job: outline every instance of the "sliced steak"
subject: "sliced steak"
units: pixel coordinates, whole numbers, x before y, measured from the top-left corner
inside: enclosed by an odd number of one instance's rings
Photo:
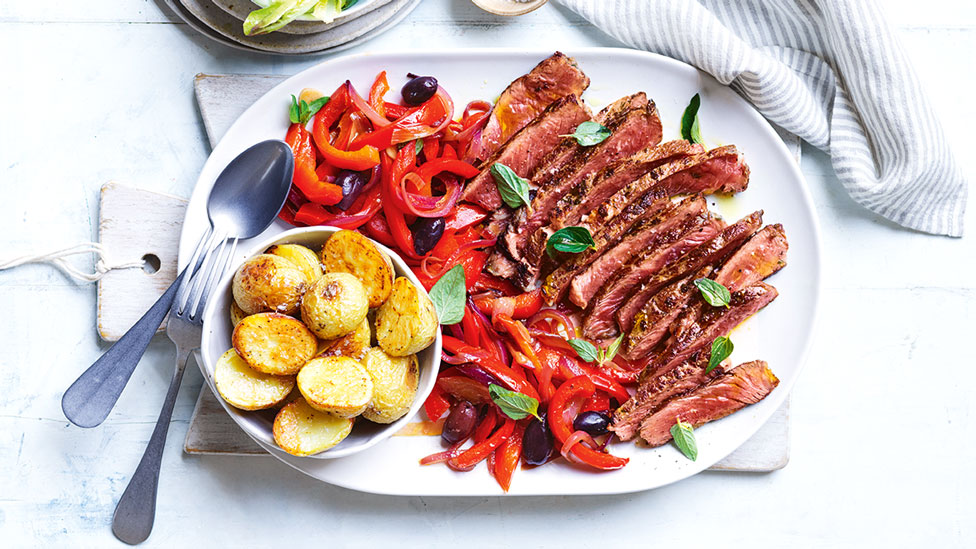
[[[635,224],[645,221],[666,216],[675,207],[670,199],[649,193],[640,200],[634,202],[611,223],[601,223],[591,228],[594,241],[594,247],[568,258],[548,275],[542,289],[544,298],[549,305],[553,305],[564,296],[571,282],[581,270],[597,259],[607,250],[616,245]]]
[[[710,354],[710,344],[718,337],[727,335],[734,328],[760,310],[777,297],[778,293],[775,288],[764,283],[760,282],[733,294],[729,307],[710,307],[703,310],[700,316],[689,318],[682,318],[688,322],[677,322],[677,327],[664,343],[664,349],[649,362],[642,374],[642,379],[649,379],[669,371],[698,351],[706,348],[706,353]]]
[[[641,422],[640,435],[650,446],[660,446],[671,440],[670,430],[678,418],[696,428],[708,422],[720,419],[746,406],[761,401],[778,385],[779,381],[764,361],[754,361],[743,364],[712,380],[705,385],[685,395],[673,399]]]
[[[707,305],[697,293],[696,287],[691,282],[696,279],[707,277],[708,273],[699,273],[682,281],[681,289],[673,285],[659,291],[634,318],[634,326],[631,331],[632,337],[640,341],[624,356],[643,357],[666,335],[670,326],[681,315],[680,325],[696,318]],[[754,284],[773,274],[786,265],[786,255],[788,244],[782,225],[777,224],[764,227],[730,256],[716,273],[714,279],[732,292]],[[694,305],[685,308],[690,301]]]
[[[653,188],[663,194],[671,195],[693,193],[739,192],[748,186],[749,169],[740,156],[735,146],[729,145],[703,153],[677,159],[660,166],[643,176],[630,182],[611,196],[599,202],[594,202],[597,206],[590,215],[596,215],[602,218],[612,218],[630,203]]]
[[[642,420],[661,407],[671,398],[688,393],[726,373],[730,365],[727,361],[705,374],[709,360],[708,352],[697,352],[686,361],[669,372],[640,384],[635,394],[614,412],[610,428],[621,440],[628,441],[636,436]]]
[[[677,241],[682,235],[706,224],[711,217],[704,198],[700,195],[680,202],[661,215],[639,221],[622,237],[620,241],[583,269],[579,270],[570,285],[569,299],[581,308],[587,308],[590,301],[619,269],[636,257],[645,254],[657,252],[660,247]],[[712,235],[697,243],[702,243],[716,234]]]
[[[658,143],[661,137],[661,126],[654,103],[649,103],[641,107],[629,110],[607,125],[612,135],[599,144],[582,149],[554,175],[538,182],[538,187],[529,211],[519,217],[519,223],[512,227],[505,239],[504,246],[512,258],[518,260],[519,272],[518,283],[524,288],[532,287],[536,281],[544,254],[546,240],[551,233],[540,229],[547,224],[553,207],[562,196],[586,178],[614,162],[650,145]]]
[[[490,211],[502,207],[503,203],[490,169],[494,163],[499,162],[510,168],[521,177],[526,177],[536,169],[550,151],[565,139],[565,135],[573,132],[580,123],[591,119],[590,112],[582,103],[577,95],[567,95],[552,103],[537,117],[517,132],[500,148],[484,162],[482,172],[468,182],[460,200],[477,204]]]
[[[615,336],[618,332],[615,314],[637,287],[657,274],[665,266],[678,260],[718,235],[721,228],[710,222],[709,216],[702,216],[696,223],[691,225],[688,231],[680,234],[669,244],[648,250],[610,279],[593,299],[583,324],[583,334],[590,339],[601,339]]]
[[[557,51],[555,54],[542,61],[527,74],[513,81],[500,95],[493,108],[487,124],[481,133],[479,145],[474,148],[473,157],[466,160],[479,162],[489,158],[512,136],[535,118],[553,102],[568,95],[580,95],[589,86],[589,79],[577,66],[574,60]]]
[[[582,217],[628,184],[661,165],[704,152],[699,144],[692,144],[684,140],[676,140],[646,148],[624,159],[617,161],[587,178],[559,200],[553,209],[549,225],[554,230],[579,224]]]
[[[760,210],[725,228],[715,237],[674,262],[661,269],[643,284],[641,288],[634,293],[616,315],[619,328],[626,333],[631,331],[634,318],[655,293],[671,281],[684,276],[706,265],[719,263],[759,229],[762,222],[762,211]],[[632,334],[628,339],[626,348],[630,354],[639,339]]]

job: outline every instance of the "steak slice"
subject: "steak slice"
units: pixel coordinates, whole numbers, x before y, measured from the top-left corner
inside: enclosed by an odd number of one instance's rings
[[[565,139],[563,136],[574,131],[579,124],[592,118],[589,112],[577,95],[567,95],[550,104],[541,114],[517,132],[500,148],[484,162],[482,171],[468,182],[460,200],[474,203],[490,211],[503,207],[503,203],[490,169],[494,163],[499,162],[510,168],[521,177],[525,177],[532,173],[550,151]]]
[[[509,138],[535,118],[553,102],[567,95],[580,95],[589,86],[589,79],[577,66],[574,60],[560,52],[556,52],[533,68],[530,72],[513,81],[501,94],[493,107],[489,120],[482,131],[478,146],[473,148],[473,156],[465,160],[480,162],[494,154]]]
[[[657,216],[639,221],[630,229],[616,245],[610,248],[572,278],[569,295],[572,302],[583,309],[587,308],[591,298],[599,292],[616,272],[633,258],[643,254],[657,252],[660,246],[675,242],[679,237],[695,228],[705,225],[710,218],[705,198],[699,195],[679,203],[669,210]],[[698,242],[700,244],[711,238],[713,235]]]
[[[708,353],[700,351],[669,372],[640,384],[635,394],[614,411],[610,429],[623,441],[631,440],[636,436],[642,420],[665,404],[669,399],[692,391],[714,379],[725,374],[730,362],[725,361],[710,372],[706,373],[709,357]]]
[[[695,353],[706,348],[718,337],[726,335],[742,322],[760,310],[777,297],[778,293],[775,288],[764,283],[760,282],[733,294],[729,307],[711,307],[704,309],[700,315],[691,317],[684,317],[676,323],[677,328],[672,330],[672,335],[664,342],[664,349],[650,361],[641,375],[642,379],[649,379],[669,371]]]
[[[612,218],[630,203],[653,188],[663,194],[671,195],[689,193],[739,192],[748,186],[749,168],[743,161],[734,145],[728,145],[703,153],[684,157],[662,165],[618,190],[610,197],[597,203],[598,207],[594,210],[601,218]]]
[[[762,209],[721,230],[717,236],[687,254],[677,261],[666,266],[645,282],[641,288],[634,293],[617,313],[618,326],[626,333],[631,331],[634,318],[655,293],[672,280],[682,277],[706,265],[719,263],[760,228],[762,221]],[[629,354],[639,340],[632,335],[628,339],[626,348]]]
[[[590,309],[583,323],[583,334],[590,339],[600,339],[614,336],[619,332],[615,319],[615,314],[626,301],[629,295],[644,282],[650,279],[665,266],[679,259],[718,235],[721,229],[707,216],[703,216],[697,223],[690,226],[688,231],[678,235],[673,242],[655,249],[650,249],[625,267],[604,286],[592,301]]]
[[[543,258],[546,242],[552,231],[542,229],[548,222],[552,210],[559,198],[586,178],[614,162],[650,145],[658,143],[661,138],[661,126],[654,103],[649,103],[643,107],[632,109],[607,126],[612,135],[599,144],[586,148],[554,176],[541,183],[532,204],[531,213],[513,234],[517,236],[514,242],[505,242],[509,250],[516,249],[520,266],[518,282],[524,289],[535,285]]]
[[[567,258],[547,276],[545,283],[542,287],[543,297],[549,305],[553,305],[564,296],[571,282],[581,270],[597,259],[610,247],[616,245],[632,226],[645,220],[665,216],[675,205],[666,197],[660,197],[652,193],[648,194],[628,206],[612,223],[600,223],[592,227],[594,247]]]
[[[501,237],[497,246],[501,253],[515,262],[524,286],[530,286],[535,277],[527,272],[537,270],[537,263],[524,260],[524,251],[529,238],[536,229],[546,223],[550,210],[559,197],[584,177],[600,169],[620,156],[627,155],[644,146],[641,130],[649,126],[657,128],[657,140],[660,140],[660,123],[653,103],[648,103],[645,93],[640,93],[620,99],[604,109],[597,117],[613,133],[600,144],[590,147],[582,147],[574,142],[571,153],[555,151],[556,159],[546,158],[544,167],[536,170],[530,182],[533,189],[530,208],[520,208],[507,230]]]
[[[713,278],[733,293],[745,287],[750,286],[766,278],[786,265],[785,259],[788,245],[782,225],[777,224],[764,227],[728,258]],[[641,357],[650,351],[666,334],[669,327],[682,312],[682,324],[685,318],[693,318],[700,314],[705,302],[697,295],[691,282],[696,279],[706,277],[708,272],[683,280],[686,292],[670,286],[658,292],[635,317],[631,336],[639,341],[625,356]],[[685,309],[685,305],[693,300],[694,305]]]
[[[703,152],[702,146],[683,140],[676,140],[643,149],[631,156],[616,162],[588,177],[558,201],[553,209],[549,224],[552,229],[557,230],[563,227],[577,225],[585,213],[589,212],[622,188],[657,167],[676,160]]]
[[[660,446],[671,440],[670,430],[678,418],[696,428],[708,422],[720,419],[746,406],[761,401],[778,385],[779,381],[764,361],[757,360],[743,364],[712,380],[705,385],[683,396],[673,399],[641,422],[640,435],[650,446]]]

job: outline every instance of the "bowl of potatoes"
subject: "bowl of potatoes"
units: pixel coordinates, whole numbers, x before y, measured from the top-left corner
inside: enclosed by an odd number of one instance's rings
[[[357,232],[328,227],[309,227],[289,230],[251,248],[244,261],[224,277],[206,305],[201,348],[203,374],[226,410],[250,436],[294,455],[328,459],[349,456],[381,442],[402,428],[418,411],[434,386],[440,361],[441,337],[435,308],[423,286],[397,254]]]

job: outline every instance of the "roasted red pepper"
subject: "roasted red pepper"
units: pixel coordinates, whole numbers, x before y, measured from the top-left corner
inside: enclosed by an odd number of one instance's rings
[[[360,171],[375,167],[380,161],[377,147],[355,145],[355,150],[347,151],[340,150],[332,145],[331,126],[337,122],[349,105],[349,97],[347,89],[348,83],[340,86],[331,97],[329,102],[315,114],[312,131],[315,144],[325,161],[334,166],[345,169]],[[364,137],[360,136],[357,141]]]
[[[431,421],[435,421],[439,419],[449,412],[451,405],[450,401],[446,397],[445,393],[441,387],[435,384],[430,394],[424,403],[424,408],[427,415]]]
[[[488,373],[497,379],[509,389],[520,392],[537,400],[539,396],[534,387],[522,376],[490,355],[488,351],[471,346],[460,340],[450,336],[442,336],[443,349],[469,362],[476,363]]]
[[[549,405],[547,417],[551,431],[560,445],[566,442],[574,432],[572,425],[574,418],[567,417],[567,409],[574,400],[582,400],[592,395],[597,389],[587,376],[578,376],[566,381],[558,388]],[[619,457],[590,448],[578,442],[569,451],[582,462],[598,469],[605,470],[619,469],[626,465],[630,459]]]
[[[415,150],[410,147],[403,147],[399,151],[395,160],[391,160],[387,154],[382,155],[383,192],[384,210],[390,230],[399,252],[406,257],[417,260],[421,257],[416,254],[413,241],[413,236],[405,219],[403,211],[396,207],[394,182],[399,180],[412,166],[415,161]]]
[[[371,107],[381,116],[386,116],[385,107],[385,103],[383,100],[384,95],[391,89],[386,76],[386,71],[382,71],[377,76],[369,92],[368,100]]]
[[[496,310],[509,312],[512,319],[526,319],[536,314],[541,308],[543,302],[540,288],[535,290],[512,297],[503,297],[479,296],[475,298],[475,302],[479,309],[487,315],[493,314]]]
[[[289,128],[285,140],[292,150],[294,155],[295,161],[293,180],[294,185],[299,188],[307,199],[318,204],[333,205],[342,200],[342,190],[340,186],[320,180],[316,172],[315,157],[315,150],[312,146],[310,135],[302,124],[292,124]]]
[[[384,214],[381,213],[372,217],[365,226],[365,231],[368,236],[388,247],[395,248],[396,244]]]
[[[472,379],[461,375],[445,375],[442,373],[438,378],[436,383],[444,392],[453,396],[461,400],[465,400],[472,403],[486,403],[491,402],[487,387]]]
[[[448,464],[452,469],[460,471],[467,471],[472,469],[480,462],[486,458],[512,436],[515,428],[515,422],[506,417],[501,426],[487,439],[476,444],[458,456],[447,461]]]
[[[453,106],[443,93],[438,93],[422,105],[412,109],[389,125],[359,137],[350,146],[354,148],[371,146],[381,150],[394,145],[429,136],[439,131],[441,125],[448,121],[453,114]]]
[[[508,492],[511,484],[513,474],[520,460],[522,449],[522,442],[525,425],[521,422],[516,425],[512,434],[494,453],[495,458],[494,475],[498,483],[505,492]]]
[[[480,222],[487,217],[487,213],[476,206],[465,204],[458,204],[454,212],[445,219],[446,225],[445,230],[455,231],[455,232]]]

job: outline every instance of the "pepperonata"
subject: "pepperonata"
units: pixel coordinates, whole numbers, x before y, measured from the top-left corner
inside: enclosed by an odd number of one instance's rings
[[[295,226],[329,225],[358,231],[398,252],[428,291],[454,266],[463,267],[466,296],[462,322],[443,328],[443,356],[437,383],[424,404],[428,421],[440,427],[462,402],[476,410],[461,433],[450,420],[442,433],[448,448],[419,460],[424,465],[443,463],[458,471],[470,471],[483,461],[504,491],[508,491],[519,462],[535,467],[562,456],[575,465],[598,470],[617,470],[629,461],[606,452],[610,435],[575,429],[574,420],[581,413],[595,413],[608,420],[613,408],[630,397],[624,384],[633,384],[643,366],[612,357],[601,364],[586,363],[567,342],[578,337],[577,319],[558,308],[544,308],[540,291],[524,293],[483,271],[495,239],[484,229],[489,214],[476,206],[458,203],[466,182],[482,170],[465,159],[489,118],[491,104],[473,100],[457,118],[452,98],[432,77],[423,77],[427,92],[403,89],[404,103],[386,101],[390,86],[385,71],[378,75],[364,98],[347,80],[328,97],[310,103],[293,99],[291,124],[285,137],[295,156],[293,186],[279,218]],[[496,386],[529,410],[521,414],[490,396],[489,387]]]

